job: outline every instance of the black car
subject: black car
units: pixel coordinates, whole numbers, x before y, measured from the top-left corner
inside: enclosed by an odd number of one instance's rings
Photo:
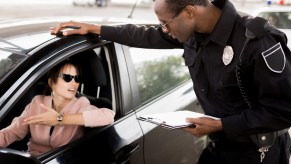
[[[189,110],[197,112],[202,112],[193,90],[193,85],[186,67],[182,58],[183,49],[146,49],[130,47],[101,39],[99,36],[91,34],[85,35],[75,35],[67,37],[57,37],[49,34],[49,27],[57,25],[59,21],[64,21],[69,18],[55,18],[34,19],[0,22],[0,129],[9,125],[14,117],[18,116],[35,95],[41,94],[46,81],[46,72],[57,64],[69,58],[78,61],[82,69],[82,81],[79,92],[81,96],[86,96],[90,102],[98,107],[107,107],[116,112],[115,122],[111,125],[95,128],[88,128],[84,137],[75,141],[39,156],[33,157],[26,153],[29,136],[12,144],[8,147],[0,149],[0,158],[1,164],[6,163],[43,163],[72,164],[76,163],[85,164],[91,163],[106,164],[128,163],[137,164],[192,164],[196,163],[203,149],[207,143],[207,137],[197,138],[181,129],[175,130],[169,130],[153,124],[137,120],[138,117],[147,114],[185,110]],[[107,24],[123,24],[110,19],[88,18],[70,18],[77,21]],[[137,22],[137,24],[148,26],[154,26],[157,24]]]

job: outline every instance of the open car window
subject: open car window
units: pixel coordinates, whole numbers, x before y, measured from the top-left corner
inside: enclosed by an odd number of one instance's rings
[[[112,102],[111,79],[109,73],[108,64],[105,55],[105,47],[97,47],[97,48],[84,51],[67,58],[69,58],[78,62],[81,68],[81,73],[82,79],[79,88],[77,97],[84,96],[88,98],[91,104],[99,108],[108,108],[114,110],[112,106]],[[46,72],[49,70],[39,69],[36,76],[35,80],[31,86],[25,89],[26,91],[19,96],[14,104],[6,115],[1,117],[0,127],[1,129],[10,125],[13,118],[19,116],[27,105],[31,102],[32,98],[37,95],[51,95],[47,91],[48,84],[47,81]],[[27,151],[27,144],[31,135],[27,135],[23,140],[17,141],[7,147],[18,151]],[[50,68],[66,59],[65,58],[60,61],[59,60],[53,61],[55,65],[45,64]]]
[[[180,84],[190,79],[189,72],[188,74],[188,69],[185,65],[182,56],[184,51],[181,49],[150,49],[136,48],[130,47],[130,51],[131,57],[133,62],[139,90],[142,104],[170,90]]]

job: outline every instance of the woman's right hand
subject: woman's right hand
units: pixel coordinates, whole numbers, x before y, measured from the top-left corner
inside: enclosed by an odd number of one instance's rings
[[[88,33],[91,33],[100,34],[101,29],[101,25],[86,23],[71,21],[67,22],[65,22],[61,23],[55,27],[50,27],[50,31],[52,35],[57,35],[62,34],[60,35],[66,36],[76,34],[84,35]]]
[[[31,116],[25,119],[24,120],[24,125],[33,124],[44,125],[53,126],[58,125],[57,117],[58,113],[53,109],[42,104],[39,105],[46,110],[46,112],[39,114]]]

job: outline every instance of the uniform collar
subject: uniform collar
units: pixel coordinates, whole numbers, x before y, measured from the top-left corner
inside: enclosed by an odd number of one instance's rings
[[[222,9],[222,13],[216,25],[216,26],[211,34],[206,34],[195,32],[191,38],[185,43],[184,42],[184,47],[192,49],[196,49],[197,48],[201,45],[207,45],[210,40],[221,46],[225,47],[229,39],[232,32],[233,27],[235,24],[238,14],[232,3],[227,0],[223,8]]]
[[[237,18],[238,13],[237,12],[235,8],[231,2],[227,1],[224,7],[223,7],[221,16],[218,21],[212,33],[210,34],[209,39],[210,40],[224,47],[227,43],[231,34]]]

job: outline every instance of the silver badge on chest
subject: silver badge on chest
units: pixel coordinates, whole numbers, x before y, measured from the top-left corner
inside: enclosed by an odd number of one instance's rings
[[[224,65],[226,65],[230,64],[233,58],[234,54],[234,52],[231,46],[226,46],[224,49],[222,58]]]

